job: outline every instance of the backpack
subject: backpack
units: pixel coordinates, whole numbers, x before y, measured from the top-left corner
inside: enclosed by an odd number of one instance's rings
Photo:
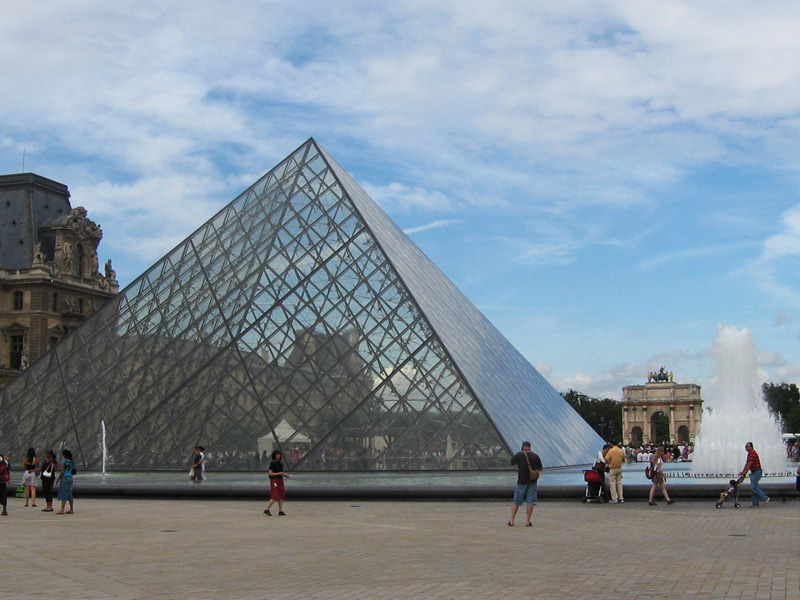
[[[652,465],[648,465],[645,469],[644,474],[645,472],[645,476],[648,480],[652,480],[656,469]]]
[[[6,460],[0,460],[0,481],[7,483],[10,482],[11,476],[11,470],[9,464]]]

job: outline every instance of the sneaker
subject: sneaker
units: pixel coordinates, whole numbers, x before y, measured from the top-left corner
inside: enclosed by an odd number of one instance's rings
[[[282,511],[279,511],[278,515],[281,516],[286,516],[286,513]]]
[[[264,514],[268,516],[272,516],[272,513],[268,510],[263,510]]]
[[[621,499],[617,502],[622,503],[626,502],[623,500],[625,499]]]

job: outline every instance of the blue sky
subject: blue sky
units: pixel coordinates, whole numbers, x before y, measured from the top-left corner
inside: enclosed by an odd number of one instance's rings
[[[76,0],[10,4],[0,22],[0,173],[31,171],[69,185],[74,205],[83,205],[104,230],[100,261],[111,258],[123,287],[307,138],[315,137],[557,389],[620,399],[622,386],[646,381],[646,372],[664,366],[680,381],[706,385],[716,370],[710,350],[720,324],[751,331],[763,380],[797,382],[800,377],[800,60],[800,5],[794,2],[472,2],[255,2],[114,3]]]

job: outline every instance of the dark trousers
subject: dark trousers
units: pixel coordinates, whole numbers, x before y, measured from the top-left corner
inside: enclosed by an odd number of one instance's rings
[[[7,483],[0,480],[0,504],[5,512],[7,506]]]
[[[51,505],[53,500],[53,488],[55,480],[55,477],[42,477],[41,480],[44,494],[47,505]]]

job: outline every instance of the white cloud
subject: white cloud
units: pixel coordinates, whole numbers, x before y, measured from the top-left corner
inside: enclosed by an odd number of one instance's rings
[[[360,182],[363,189],[379,204],[387,210],[398,210],[403,211],[416,208],[431,211],[451,211],[454,207],[453,201],[439,191],[431,191],[418,187],[413,187],[396,182],[381,186],[371,184],[367,182]]]
[[[678,261],[687,269],[714,267],[713,286],[729,275],[759,284],[766,306],[751,309],[794,314],[800,303],[796,277],[800,247],[800,208],[766,193],[757,211],[704,195],[692,187],[703,168],[748,171],[785,182],[798,181],[800,122],[800,35],[800,6],[787,0],[765,4],[673,2],[482,3],[475,1],[365,3],[360,1],[273,3],[252,0],[169,5],[144,0],[133,5],[84,0],[69,3],[47,1],[6,5],[0,27],[0,164],[4,172],[17,172],[26,148],[28,169],[69,184],[74,204],[84,204],[107,232],[101,250],[133,266],[119,278],[130,280],[304,140],[314,135],[385,209],[420,224],[409,232],[436,227],[443,236],[467,238],[476,252],[498,251],[492,259],[476,260],[465,277],[497,289],[497,271],[514,268],[517,279],[558,271],[559,285],[529,285],[543,298],[559,304],[564,288],[583,293],[588,274],[637,278],[635,251],[649,257],[639,264],[643,270]],[[607,379],[582,366],[563,381],[588,385],[601,396],[635,376],[616,364],[626,361],[622,342],[606,362],[605,371],[621,371]],[[704,238],[666,242],[666,233],[698,203],[697,223],[708,226]],[[728,258],[757,253],[742,239],[719,234],[725,227],[751,225],[754,239],[765,239],[760,253],[743,272]],[[649,306],[629,315],[631,330],[665,306]],[[577,309],[574,318],[608,319],[613,316]],[[509,304],[521,302],[513,281],[505,284]],[[656,227],[667,205],[676,220]],[[714,298],[697,297],[698,306],[712,306]],[[611,262],[615,253],[628,256],[628,262]]]
[[[420,226],[404,229],[404,233],[407,235],[411,235],[422,232],[443,227],[446,227],[458,223],[458,220],[438,220]]]

